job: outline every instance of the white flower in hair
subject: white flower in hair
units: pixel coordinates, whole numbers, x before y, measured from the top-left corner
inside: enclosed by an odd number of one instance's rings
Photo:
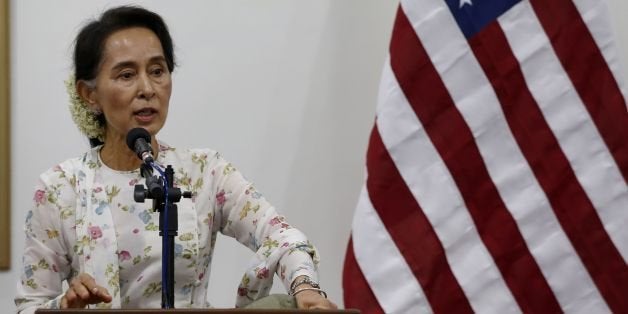
[[[98,113],[89,108],[89,106],[81,99],[76,90],[76,84],[74,75],[70,75],[70,77],[65,81],[66,89],[70,99],[70,103],[69,107],[72,118],[80,131],[89,138],[96,138],[101,141],[104,141],[105,130],[99,121],[99,115],[103,113]]]

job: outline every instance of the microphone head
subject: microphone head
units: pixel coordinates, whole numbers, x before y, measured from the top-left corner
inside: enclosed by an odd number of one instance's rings
[[[143,128],[133,128],[127,133],[126,142],[128,147],[133,151],[135,151],[135,143],[138,139],[143,138],[149,145],[151,142],[151,136],[149,132],[145,129]]]

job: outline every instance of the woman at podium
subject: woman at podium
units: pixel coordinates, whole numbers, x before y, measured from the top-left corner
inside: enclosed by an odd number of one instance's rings
[[[58,164],[41,175],[25,223],[26,236],[21,277],[18,286],[16,300],[18,312],[28,313],[40,308],[84,308],[90,305],[96,308],[160,308],[162,284],[162,240],[158,233],[159,214],[153,211],[150,202],[138,203],[133,198],[134,186],[144,182],[140,169],[142,162],[126,144],[128,130],[140,127],[148,131],[155,163],[174,167],[174,186],[192,192],[192,198],[182,198],[178,204],[178,232],[174,248],[174,305],[178,308],[208,308],[207,287],[214,246],[218,232],[232,237],[256,253],[251,267],[244,275],[237,291],[237,307],[245,307],[268,295],[274,274],[280,277],[290,296],[287,302],[294,302],[298,308],[336,309],[317,284],[318,252],[300,231],[290,225],[238,170],[218,153],[210,149],[185,149],[173,147],[156,139],[167,118],[172,86],[171,74],[176,66],[172,41],[167,26],[159,15],[139,7],[125,6],[110,9],[83,27],[76,38],[74,53],[74,75],[67,83],[71,101],[71,114],[80,131],[89,138],[92,148],[83,155]]]

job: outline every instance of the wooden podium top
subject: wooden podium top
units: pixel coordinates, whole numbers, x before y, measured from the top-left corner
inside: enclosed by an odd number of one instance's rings
[[[34,313],[39,314],[94,314],[98,313],[103,314],[108,313],[115,314],[129,313],[138,314],[161,313],[173,313],[196,314],[230,314],[263,313],[273,314],[298,313],[342,314],[358,314],[361,312],[355,309],[337,310],[310,310],[288,309],[67,309],[61,310],[39,309]]]

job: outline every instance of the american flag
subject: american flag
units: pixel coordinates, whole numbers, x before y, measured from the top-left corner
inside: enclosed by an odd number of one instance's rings
[[[628,313],[628,112],[605,0],[402,0],[395,20],[388,58],[383,70],[375,122],[367,153],[367,179],[356,208],[343,276],[345,307],[362,309],[364,313],[563,313]]]

